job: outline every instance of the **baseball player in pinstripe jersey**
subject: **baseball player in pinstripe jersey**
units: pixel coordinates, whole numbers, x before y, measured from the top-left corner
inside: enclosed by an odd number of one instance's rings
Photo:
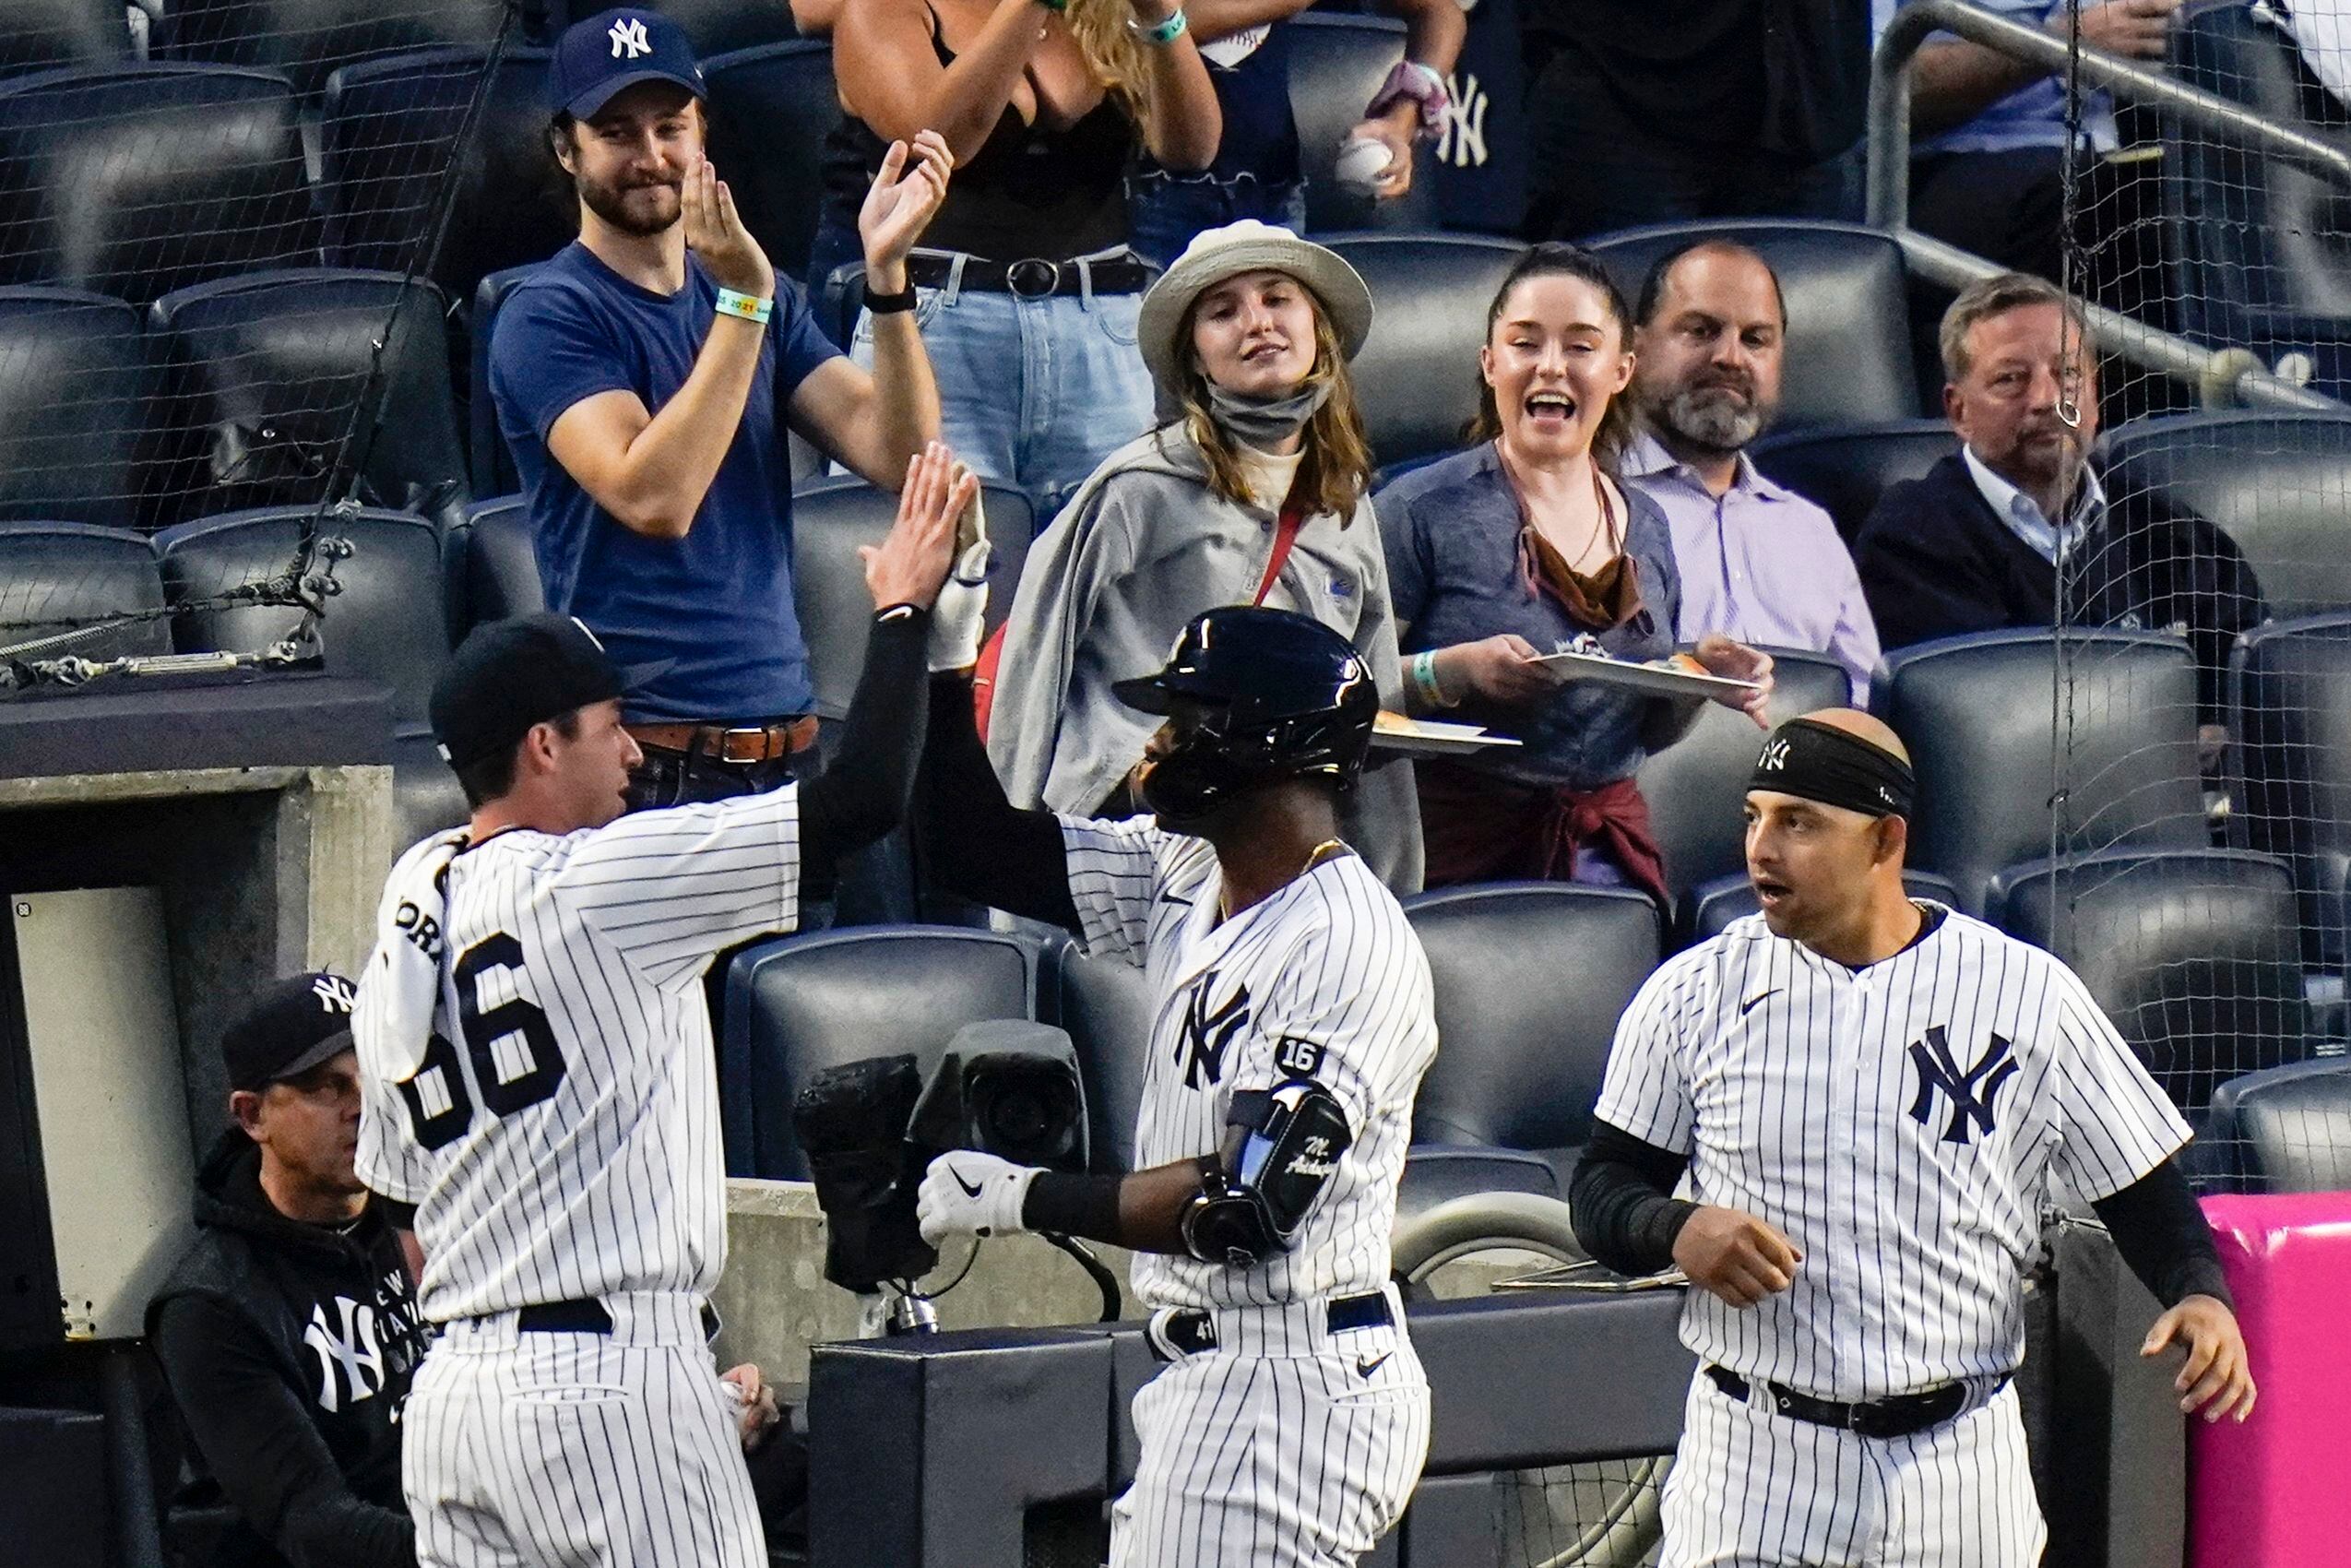
[[[1044,1173],[971,1151],[939,1156],[921,1182],[919,1214],[925,1237],[1047,1229],[1130,1246],[1154,1349],[1169,1364],[1134,1402],[1141,1445],[1136,1479],[1113,1509],[1110,1560],[1116,1568],[1261,1568],[1351,1563],[1394,1524],[1417,1479],[1428,1445],[1428,1392],[1389,1278],[1389,1240],[1417,1087],[1437,1047],[1427,961],[1396,901],[1336,831],[1335,801],[1363,766],[1378,701],[1367,669],[1338,633],[1288,612],[1233,606],[1196,617],[1160,673],[1119,683],[1122,699],[1169,720],[1151,742],[1139,789],[1158,821],[1105,822],[1010,808],[973,731],[970,681],[952,673],[936,680],[919,814],[934,873],[968,896],[1075,931],[1089,950],[1145,968],[1156,1000],[1133,1175]]]
[[[2255,1397],[2245,1350],[2203,1216],[2172,1158],[2191,1132],[2069,968],[2048,954],[1947,909],[1908,899],[1900,878],[1916,784],[1899,739],[1869,715],[1836,709],[1784,723],[1766,740],[1746,797],[1748,872],[1763,910],[1669,961],[1644,986],[1621,1022],[1597,1107],[1596,1134],[1571,1188],[1577,1231],[1596,1258],[1629,1274],[1680,1265],[1691,1280],[1681,1336],[1701,1360],[1664,1503],[1666,1566],[1889,1563],[1918,1568],[2032,1568],[2045,1542],[2011,1377],[2024,1354],[2021,1278],[2036,1252],[2049,1183],[2094,1206],[2130,1266],[2167,1307],[2142,1347],[2148,1357],[2181,1346],[2180,1408],[2243,1420]],[[1686,1170],[1694,1202],[1669,1196]]]
[[[621,815],[637,748],[619,721],[627,679],[576,621],[543,614],[476,629],[433,694],[433,727],[475,807],[468,827],[418,844],[393,869],[353,1021],[363,1093],[358,1172],[373,1191],[408,1209],[422,1257],[421,1309],[441,1330],[405,1411],[404,1482],[424,1568],[552,1564],[765,1568],[763,1534],[735,1434],[744,1390],[721,1383],[706,1344],[705,1302],[724,1262],[724,1196],[714,1053],[701,977],[715,954],[760,932],[793,928],[801,867],[875,839],[902,816],[919,748],[928,613],[947,568],[953,536],[932,506],[867,553],[867,581],[877,607],[861,683],[833,765],[815,779],[729,801]],[[944,450],[934,446],[917,470],[943,483]]]

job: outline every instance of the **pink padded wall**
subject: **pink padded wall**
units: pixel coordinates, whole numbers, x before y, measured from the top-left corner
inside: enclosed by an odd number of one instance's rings
[[[2351,1194],[2217,1196],[2204,1201],[2246,1338],[2260,1396],[2247,1422],[2190,1420],[2190,1568],[2351,1568]]]

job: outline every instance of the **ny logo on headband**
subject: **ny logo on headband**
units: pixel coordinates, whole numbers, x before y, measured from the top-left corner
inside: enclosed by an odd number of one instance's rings
[[[1775,738],[1768,741],[1759,757],[1756,766],[1759,771],[1778,771],[1785,767],[1791,747],[1790,742],[1784,738]]]
[[[625,58],[634,60],[653,53],[644,20],[637,18],[624,18],[616,21],[607,32],[612,42],[611,57],[616,59]]]

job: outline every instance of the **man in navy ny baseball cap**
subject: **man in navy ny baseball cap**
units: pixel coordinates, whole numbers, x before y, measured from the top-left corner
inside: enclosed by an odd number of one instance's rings
[[[647,81],[667,81],[683,89],[698,101],[706,97],[705,79],[686,34],[676,22],[652,10],[620,6],[580,20],[565,30],[557,42],[547,76],[550,114],[567,114],[576,120],[590,120],[623,89]]]

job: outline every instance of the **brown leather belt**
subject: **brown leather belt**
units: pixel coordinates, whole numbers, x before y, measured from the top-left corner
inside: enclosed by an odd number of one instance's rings
[[[813,716],[802,717],[757,727],[730,727],[717,724],[674,723],[626,724],[625,728],[640,745],[693,757],[704,757],[724,764],[754,764],[786,757],[810,749],[818,738],[818,720]]]

